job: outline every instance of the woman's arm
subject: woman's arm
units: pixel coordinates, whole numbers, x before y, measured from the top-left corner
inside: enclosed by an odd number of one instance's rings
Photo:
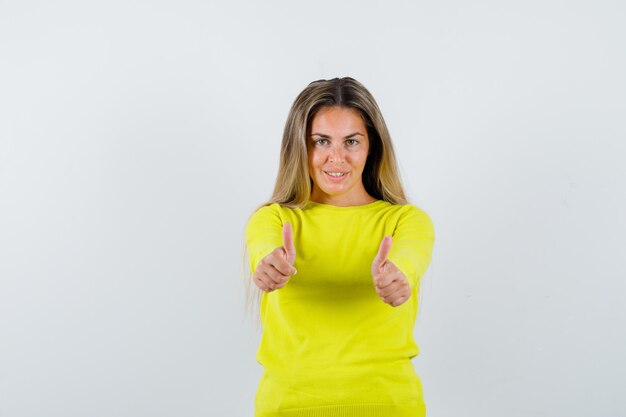
[[[410,298],[412,291],[417,285],[421,277],[426,270],[431,260],[434,241],[434,229],[430,217],[423,211],[413,206],[408,206],[407,210],[400,218],[392,236],[386,236],[382,241],[377,254],[372,264],[372,275],[377,293],[384,302],[394,307],[401,305]]]
[[[246,244],[249,254],[252,278],[256,285],[264,291],[269,292],[284,286],[296,271],[293,266],[296,256],[291,225],[287,222],[283,223],[278,214],[272,206],[264,206],[255,212],[251,217],[246,227]]]

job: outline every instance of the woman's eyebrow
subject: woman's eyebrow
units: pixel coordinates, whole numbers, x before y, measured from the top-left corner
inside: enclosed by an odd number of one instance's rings
[[[323,138],[331,138],[331,136],[325,134],[319,133],[312,133],[311,136],[319,136]],[[351,138],[355,136],[365,136],[361,133],[359,132],[355,132],[346,136],[345,138]]]
[[[365,137],[362,133],[358,132],[354,132],[354,133],[349,134],[351,135],[346,136],[346,138],[351,138],[355,136],[361,136]]]

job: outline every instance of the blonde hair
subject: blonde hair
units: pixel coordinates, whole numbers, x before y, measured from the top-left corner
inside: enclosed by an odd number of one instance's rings
[[[275,203],[291,208],[304,208],[309,201],[312,189],[312,180],[309,173],[307,147],[307,139],[313,118],[321,108],[332,107],[353,108],[359,112],[367,129],[370,150],[362,176],[364,186],[369,195],[377,199],[386,201],[392,204],[407,204],[390,135],[379,107],[371,93],[358,81],[350,77],[312,81],[296,98],[291,108],[283,131],[278,172],[272,196],[263,206]],[[258,301],[262,295],[261,290],[254,285],[248,271],[246,285],[246,300]],[[256,297],[251,295],[250,286],[257,290]]]
[[[291,108],[285,126],[282,139],[278,172],[273,193],[269,201],[263,205],[275,203],[292,208],[302,208],[308,203],[312,188],[312,182],[309,173],[307,150],[307,138],[312,120],[318,111],[324,107],[337,107],[352,108],[358,111],[364,122],[368,133],[370,150],[362,176],[365,189],[372,197],[395,204],[406,204],[407,202],[402,185],[390,135],[381,112],[373,96],[361,83],[350,77],[313,81],[297,96]]]

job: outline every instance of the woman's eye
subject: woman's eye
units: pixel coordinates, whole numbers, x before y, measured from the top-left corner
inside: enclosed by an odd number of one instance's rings
[[[346,141],[348,145],[353,146],[357,145],[359,143],[358,140],[353,139],[349,139]]]
[[[326,144],[327,140],[328,139],[319,139],[314,141],[314,143],[317,145],[322,145]]]

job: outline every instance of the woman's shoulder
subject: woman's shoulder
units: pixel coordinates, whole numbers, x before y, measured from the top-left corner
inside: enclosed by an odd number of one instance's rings
[[[258,206],[255,210],[254,208],[253,214],[255,214],[259,212],[263,213],[270,212],[276,212],[280,207],[281,206],[277,203],[265,203],[265,204]]]
[[[249,217],[249,221],[260,218],[273,217],[278,215],[279,211],[280,205],[276,203],[267,203],[262,205],[255,208],[251,213]]]
[[[383,209],[393,213],[398,220],[400,222],[413,224],[421,229],[425,229],[433,231],[434,228],[432,218],[425,210],[418,206],[410,203],[402,204],[397,204],[387,203]]]
[[[283,206],[278,203],[266,203],[256,208],[250,215],[248,220],[248,224],[258,223],[261,222],[276,221],[282,223],[283,220],[292,217],[288,214],[293,210],[291,208]]]
[[[420,207],[416,205],[411,203],[401,204],[395,204],[388,202],[384,202],[386,203],[383,207],[383,209],[395,212],[406,215],[415,216],[430,217],[426,211]]]

